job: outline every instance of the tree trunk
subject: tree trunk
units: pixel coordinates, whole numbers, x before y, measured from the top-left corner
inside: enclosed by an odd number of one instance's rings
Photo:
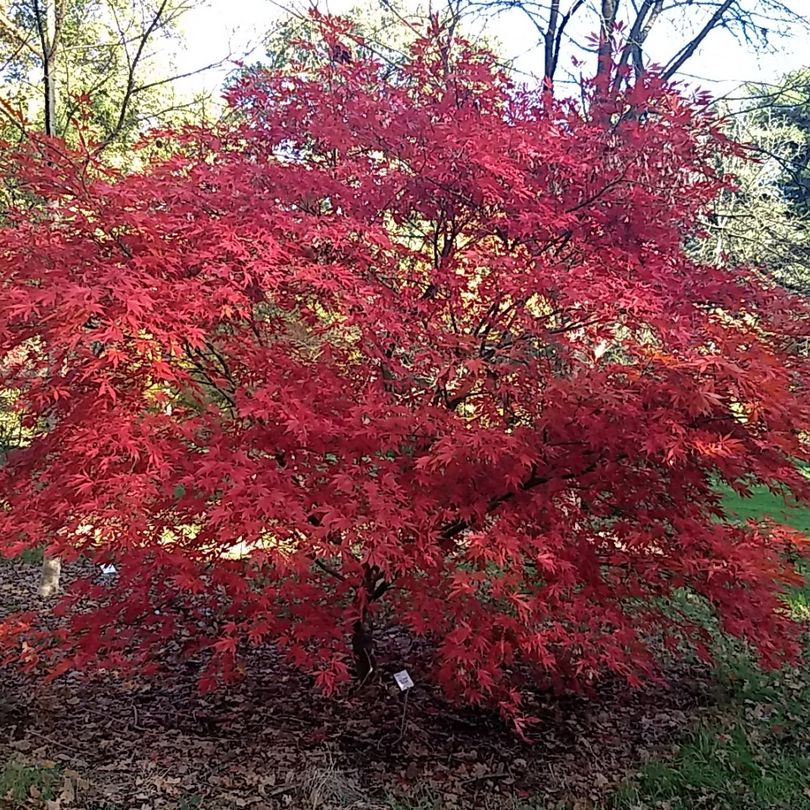
[[[365,608],[360,618],[353,624],[352,647],[354,659],[356,677],[362,683],[366,682],[372,675],[376,668],[376,662],[374,656],[373,624]]]
[[[48,136],[55,137],[57,133],[56,112],[57,99],[56,92],[56,43],[54,32],[56,28],[55,21],[55,8],[52,1],[47,3],[46,10],[46,28],[49,45],[44,54],[43,67],[44,113],[44,124],[45,132]]]
[[[51,137],[57,137],[57,118],[56,59],[64,13],[64,0],[44,0],[44,7],[40,6],[39,0],[35,0],[34,7],[42,50],[44,105],[44,126],[45,134]],[[46,553],[43,560],[39,590],[40,597],[48,598],[56,595],[59,591],[61,571],[61,559],[57,557],[48,557]],[[49,430],[53,428],[54,420],[50,415],[47,421]]]
[[[65,11],[64,0],[34,0],[33,9],[40,42],[43,71],[44,121],[44,130],[46,135],[53,137],[57,136],[57,110],[56,63]]]
[[[614,29],[618,5],[615,0],[601,0],[600,28],[598,52],[597,75],[597,85],[601,95],[605,95],[609,84],[613,66],[613,54],[612,50]]]
[[[46,555],[43,560],[39,590],[39,595],[43,598],[48,598],[56,595],[59,590],[61,570],[61,559],[58,557],[49,557]]]

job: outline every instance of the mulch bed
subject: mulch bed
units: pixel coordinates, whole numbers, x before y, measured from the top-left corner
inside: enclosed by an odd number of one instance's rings
[[[666,749],[712,704],[714,689],[709,671],[693,667],[668,672],[669,685],[630,690],[623,682],[605,681],[592,697],[538,695],[535,710],[541,720],[530,745],[521,741],[492,714],[449,707],[435,690],[419,682],[416,669],[404,726],[402,697],[390,678],[327,699],[311,688],[311,680],[282,663],[270,648],[250,656],[244,681],[226,690],[203,696],[196,690],[197,668],[179,659],[169,675],[153,680],[89,679],[68,674],[48,686],[9,670],[0,671],[0,765],[11,760],[60,766],[65,783],[50,805],[32,798],[30,806],[58,810],[120,810],[161,808],[227,810],[231,808],[383,808],[386,796],[414,794],[439,801],[446,808],[510,808],[521,795],[579,808],[604,807],[605,797],[645,759]],[[36,595],[38,566],[16,562],[0,564],[0,610],[42,607]],[[411,665],[402,636],[391,630],[383,639],[381,658],[397,669]]]

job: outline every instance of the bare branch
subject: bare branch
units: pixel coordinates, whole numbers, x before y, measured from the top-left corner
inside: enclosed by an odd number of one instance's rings
[[[99,148],[102,149],[115,139],[123,129],[131,100],[136,86],[136,72],[144,51],[149,40],[161,21],[168,4],[169,0],[162,0],[151,21],[141,37],[135,54],[129,63],[129,67],[124,95],[120,105],[118,117],[113,129],[109,132]]]
[[[21,48],[28,50],[31,55],[38,59],[41,58],[41,55],[29,41],[29,37],[19,30],[19,28],[0,10],[0,30],[7,33],[19,44]]]
[[[232,55],[230,52],[225,57],[195,69],[141,85],[139,85],[132,90],[132,96],[156,87],[177,81],[220,67],[226,63],[231,59]]]
[[[663,75],[667,79],[672,78],[695,52],[707,35],[721,23],[725,14],[731,7],[735,0],[724,0],[697,35],[688,43],[681,50],[670,62],[666,68]]]
[[[345,581],[346,577],[341,573],[318,558],[313,556],[313,563],[321,570],[342,581]]]
[[[622,80],[622,68],[627,67],[632,57],[637,76],[643,70],[642,51],[643,45],[651,29],[663,8],[663,0],[643,0],[629,33],[619,61],[617,74],[614,80],[614,89]]]

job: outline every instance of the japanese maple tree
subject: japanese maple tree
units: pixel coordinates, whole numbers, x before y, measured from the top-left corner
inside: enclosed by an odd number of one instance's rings
[[[79,152],[40,138],[19,155],[18,171],[31,192],[51,202],[35,215],[21,210],[0,233],[0,387],[11,392],[28,443],[12,452],[1,471],[0,549],[7,557],[44,542],[50,554],[115,563],[115,583],[90,577],[73,582],[57,609],[61,625],[40,635],[20,617],[7,618],[3,637],[8,654],[56,668],[152,668],[170,642],[210,654],[202,686],[235,676],[238,655],[249,645],[274,644],[326,689],[375,671],[374,625],[384,620],[431,641],[435,678],[452,698],[493,705],[517,719],[526,682],[583,683],[611,670],[634,682],[654,672],[654,649],[703,645],[706,632],[666,600],[685,587],[713,605],[724,632],[749,640],[769,666],[796,655],[796,628],[783,609],[780,594],[793,581],[798,539],[786,531],[726,522],[716,485],[724,482],[742,493],[758,482],[805,499],[809,489],[795,462],[808,459],[808,360],[792,348],[809,323],[804,304],[745,269],[696,264],[683,249],[723,183],[711,167],[727,144],[700,98],[692,100],[650,74],[625,91],[584,86],[584,106],[511,84],[490,57],[432,27],[395,71],[345,38],[335,22],[305,61],[279,72],[254,72],[229,94],[234,113],[220,126],[150,136],[172,145],[172,156],[126,177],[96,165],[91,144]]]

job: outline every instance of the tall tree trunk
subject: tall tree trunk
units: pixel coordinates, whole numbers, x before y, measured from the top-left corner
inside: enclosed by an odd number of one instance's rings
[[[64,0],[33,0],[33,9],[40,42],[43,68],[44,120],[44,133],[52,138],[57,136],[57,107],[58,97],[57,92],[56,61],[65,9]],[[57,557],[50,557],[46,554],[43,559],[39,590],[39,594],[43,599],[53,596],[59,592],[61,572],[61,559]]]
[[[546,30],[544,36],[544,77],[546,89],[549,92],[556,68],[556,36],[559,22],[560,0],[551,0],[549,11],[549,18]]]
[[[56,41],[55,37],[56,23],[56,15],[55,0],[46,0],[46,30],[50,46],[44,56],[43,69],[43,75],[45,99],[45,133],[50,136],[55,136],[57,131],[56,114],[57,95],[56,90]]]
[[[33,9],[40,42],[43,70],[44,122],[44,130],[46,135],[53,137],[57,135],[57,105],[58,101],[57,90],[56,63],[65,9],[64,0],[33,0]]]
[[[600,94],[604,93],[607,89],[613,69],[613,34],[618,8],[618,0],[601,0],[600,17],[600,26],[597,71],[597,84]]]

